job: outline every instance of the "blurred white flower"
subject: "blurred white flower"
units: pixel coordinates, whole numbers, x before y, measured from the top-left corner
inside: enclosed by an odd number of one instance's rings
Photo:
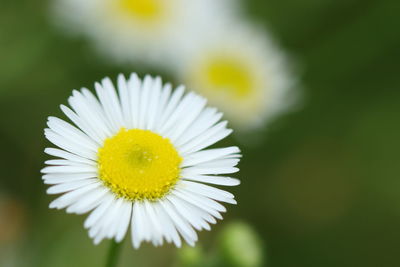
[[[102,54],[108,55],[110,59],[115,60],[119,63],[130,63],[138,61],[147,64],[162,65],[170,67],[171,63],[176,59],[184,46],[191,43],[191,38],[213,27],[214,23],[230,11],[234,1],[218,0],[84,0],[54,0],[53,19],[56,23],[73,32],[87,35]]]
[[[225,27],[220,25],[198,40],[196,45],[190,46],[184,51],[181,62],[178,68],[178,76],[187,86],[208,98],[210,103],[220,108],[231,121],[235,127],[241,130],[249,130],[260,126],[287,108],[293,102],[291,89],[293,82],[293,78],[290,73],[285,55],[274,43],[266,33],[250,25],[237,26],[233,23],[227,23]]]

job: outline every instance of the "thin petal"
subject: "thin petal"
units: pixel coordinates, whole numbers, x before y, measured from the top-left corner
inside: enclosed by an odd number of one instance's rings
[[[95,208],[103,202],[103,197],[110,191],[106,188],[104,188],[100,187],[95,189],[83,196],[75,203],[67,208],[67,213],[83,214]]]
[[[48,193],[46,194],[58,194],[67,192],[75,190],[86,186],[94,183],[98,183],[98,179],[86,179],[84,180],[80,180],[64,183],[55,185],[48,188],[46,192]]]
[[[195,175],[193,176],[184,177],[181,179],[189,180],[206,183],[219,185],[228,186],[236,186],[240,184],[240,180],[239,180],[235,178],[220,176],[215,176],[199,175]]]
[[[86,186],[82,187],[78,189],[64,194],[60,197],[51,202],[49,206],[50,208],[54,208],[61,209],[66,207],[78,201],[81,196],[92,190],[101,186],[103,186],[99,183],[93,183]]]
[[[117,233],[115,239],[118,242],[122,241],[122,240],[125,236],[129,226],[132,210],[132,203],[127,201],[126,200],[123,204],[123,211],[121,212],[120,223],[118,227]]]
[[[240,152],[239,148],[235,146],[231,147],[221,148],[202,150],[188,155],[184,158],[184,161],[181,166],[182,167],[192,166],[203,163],[216,160],[217,159],[222,159],[237,155],[239,157],[238,153]]]

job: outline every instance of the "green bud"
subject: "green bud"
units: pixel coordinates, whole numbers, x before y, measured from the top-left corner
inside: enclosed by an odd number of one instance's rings
[[[203,261],[205,257],[202,247],[199,245],[192,247],[185,245],[180,249],[179,249],[177,253],[178,259],[178,266],[183,267],[198,267],[202,266]]]
[[[242,222],[234,222],[225,226],[220,235],[220,245],[219,249],[221,258],[219,265],[223,266],[242,267],[256,267],[263,266],[264,254],[263,256],[264,248],[262,242],[256,233],[249,224]]]

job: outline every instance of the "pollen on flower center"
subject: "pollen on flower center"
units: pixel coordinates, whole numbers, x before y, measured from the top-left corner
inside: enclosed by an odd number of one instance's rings
[[[120,0],[119,4],[121,9],[133,17],[144,21],[153,21],[162,15],[163,11],[162,4],[160,0]]]
[[[219,90],[223,90],[228,91],[234,96],[239,98],[247,95],[252,92],[253,85],[253,81],[251,73],[249,69],[244,62],[239,59],[232,58],[228,57],[218,56],[206,62],[203,68],[203,71],[210,86],[210,89]]]
[[[161,198],[167,194],[179,179],[181,158],[177,151],[168,139],[161,136],[148,130],[134,129],[127,130],[122,128],[116,135],[105,140],[104,145],[98,151],[98,165],[99,177],[110,190],[120,197],[131,200],[156,200]]]

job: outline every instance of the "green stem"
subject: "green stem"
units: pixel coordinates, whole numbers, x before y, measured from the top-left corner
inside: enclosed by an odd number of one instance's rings
[[[119,256],[122,245],[122,242],[118,243],[113,240],[112,239],[112,244],[111,242],[110,246],[107,258],[106,267],[116,267],[118,262],[118,256]]]

